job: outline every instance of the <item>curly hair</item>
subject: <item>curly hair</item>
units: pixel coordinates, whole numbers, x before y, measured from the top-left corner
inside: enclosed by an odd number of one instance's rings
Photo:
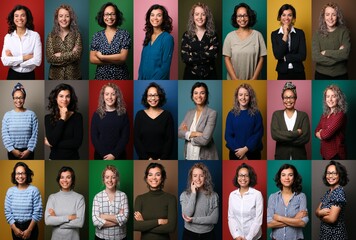
[[[34,30],[33,16],[29,8],[25,6],[21,5],[16,5],[10,12],[8,15],[7,19],[8,27],[8,32],[9,34],[15,31],[17,27],[16,26],[14,22],[14,13],[19,10],[24,10],[26,14],[26,22],[25,27],[30,30]]]
[[[77,104],[78,100],[73,87],[71,85],[62,83],[58,85],[50,92],[48,99],[49,100],[47,108],[50,112],[50,121],[53,126],[54,126],[59,119],[60,117],[60,113],[57,101],[58,94],[62,91],[68,90],[70,93],[70,102],[68,106],[68,111],[76,111],[77,109]]]
[[[293,92],[295,99],[297,99],[297,95],[296,86],[291,82],[286,82],[282,90],[281,97],[283,99],[284,92],[287,90],[289,90]]]
[[[296,11],[294,7],[292,5],[288,4],[285,4],[281,6],[278,12],[277,19],[277,21],[281,21],[281,17],[284,11],[289,10],[293,11],[292,12],[293,17],[292,21],[292,25],[294,25],[296,20]]]
[[[150,22],[150,16],[152,11],[155,10],[159,9],[162,11],[163,15],[163,21],[161,26],[160,26],[162,31],[165,31],[169,33],[171,32],[173,28],[172,23],[173,20],[172,19],[168,14],[168,13],[167,9],[163,6],[158,4],[155,4],[151,6],[146,13],[145,21],[146,21],[144,30],[145,32],[145,38],[143,44],[143,46],[146,46],[151,40],[151,39],[153,32],[153,27],[151,23]]]
[[[323,115],[326,116],[330,114],[331,114],[331,110],[328,106],[326,102],[326,94],[328,90],[329,90],[333,91],[337,98],[337,104],[333,113],[336,113],[341,112],[346,113],[347,111],[347,106],[346,97],[345,95],[337,85],[330,85],[324,90],[323,97]]]
[[[56,179],[56,180],[60,187],[61,188],[60,184],[59,182],[61,178],[61,174],[64,172],[70,172],[71,176],[71,180],[72,182],[70,188],[72,190],[74,189],[75,185],[75,174],[74,170],[70,167],[66,166],[63,166],[58,172]]]
[[[126,113],[126,104],[124,100],[123,95],[120,89],[116,84],[110,82],[104,85],[103,85],[100,91],[98,102],[98,107],[96,111],[100,118],[102,119],[105,117],[106,113],[106,106],[104,98],[105,89],[108,87],[114,89],[115,93],[116,100],[115,105],[116,111],[118,116],[122,115]]]
[[[157,106],[158,107],[160,108],[161,107],[166,103],[166,95],[165,90],[156,83],[155,82],[151,82],[146,88],[142,96],[141,100],[141,104],[148,109],[150,106],[148,103],[147,99],[148,95],[147,96],[149,88],[153,87],[156,88],[158,94],[159,100],[159,102]]]
[[[113,165],[107,165],[103,171],[102,172],[102,179],[104,183],[105,179],[105,175],[106,171],[108,171],[109,170],[113,172],[116,178],[116,189],[119,189],[120,183],[120,174],[116,167]]]
[[[161,172],[161,182],[159,188],[159,190],[162,190],[164,187],[165,180],[167,179],[167,175],[164,166],[162,164],[154,162],[152,162],[147,166],[145,171],[144,180],[146,183],[148,188],[150,189],[150,187],[148,183],[147,184],[147,179],[149,172],[150,169],[155,168],[159,168]]]
[[[118,9],[117,5],[111,2],[106,2],[108,3],[103,4],[98,13],[95,19],[97,20],[99,26],[106,28],[106,24],[103,19],[104,17],[104,12],[107,7],[112,6],[115,10],[115,14],[116,16],[115,21],[113,25],[114,27],[121,26],[124,20],[123,13]]]
[[[238,182],[238,175],[239,171],[243,168],[246,168],[248,170],[249,176],[249,187],[254,187],[257,183],[257,175],[252,167],[245,163],[242,163],[236,170],[236,172],[232,182],[235,187],[240,188],[240,186]]]
[[[343,26],[344,24],[344,18],[342,12],[337,4],[333,2],[330,2],[325,4],[320,12],[319,19],[319,27],[318,31],[322,36],[326,37],[328,34],[327,26],[325,20],[325,11],[327,7],[330,7],[334,9],[337,15],[337,20],[335,26]]]
[[[245,3],[240,3],[234,7],[234,11],[231,17],[231,23],[233,27],[238,28],[239,28],[239,26],[237,22],[237,10],[242,7],[246,9],[249,21],[247,27],[250,28],[254,26],[256,24],[257,20],[257,13],[253,10],[250,7],[250,6]]]
[[[215,33],[215,27],[213,15],[211,11],[207,5],[203,3],[199,2],[195,4],[194,4],[191,9],[189,15],[189,17],[187,27],[187,31],[189,36],[193,38],[196,34],[196,28],[194,20],[194,16],[195,10],[197,7],[201,7],[204,11],[206,18],[205,22],[205,26],[206,34],[209,36],[213,36]]]
[[[191,89],[191,98],[194,103],[193,97],[194,93],[195,88],[203,87],[205,90],[206,99],[204,104],[206,105],[209,104],[209,93],[208,86],[203,82],[198,82],[194,83],[194,84]]]
[[[211,195],[214,191],[214,186],[210,172],[207,166],[204,164],[200,162],[196,163],[190,168],[190,169],[188,173],[187,184],[186,192],[191,193],[191,184],[193,177],[193,173],[194,169],[201,169],[203,172],[204,177],[205,177],[203,186],[202,186],[204,190],[206,195]]]
[[[29,168],[27,164],[23,162],[17,162],[15,165],[11,174],[11,182],[17,186],[18,186],[18,181],[17,183],[15,176],[16,178],[16,168],[20,166],[24,167],[26,175],[26,179],[25,182],[26,184],[30,184],[32,182],[32,178],[34,175],[33,171]]]
[[[281,172],[286,169],[292,169],[294,178],[291,188],[292,188],[292,192],[294,192],[297,194],[299,194],[302,190],[302,178],[300,174],[298,172],[294,165],[288,164],[283,164],[279,169],[274,178],[275,183],[276,181],[276,185],[281,191],[283,188],[283,186],[280,179],[281,177]]]
[[[336,161],[333,160],[328,163],[328,164],[325,168],[325,170],[323,176],[323,182],[326,186],[330,186],[326,178],[327,172],[328,167],[332,165],[334,165],[336,169],[336,171],[339,176],[339,180],[338,184],[342,186],[346,186],[349,181],[347,170],[347,168],[343,165],[340,163]]]
[[[231,111],[233,112],[235,116],[238,116],[239,115],[241,110],[239,101],[238,100],[238,94],[240,89],[242,88],[247,90],[249,95],[248,110],[249,115],[252,116],[253,116],[259,111],[258,108],[257,100],[255,92],[251,85],[246,83],[242,83],[235,91],[234,96],[234,105]]]
[[[77,21],[77,17],[73,9],[70,5],[62,4],[55,10],[54,18],[54,22],[52,30],[52,34],[59,35],[60,31],[60,26],[58,20],[58,16],[60,9],[63,9],[69,12],[70,19],[69,30],[70,32],[74,32],[75,33],[79,31]]]

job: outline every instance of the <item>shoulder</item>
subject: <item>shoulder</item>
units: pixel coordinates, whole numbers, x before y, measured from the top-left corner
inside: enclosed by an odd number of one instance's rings
[[[273,112],[274,117],[275,116],[279,116],[277,117],[283,116],[284,110],[277,110]]]
[[[101,198],[103,196],[104,192],[104,190],[103,190],[99,192],[93,197],[96,198]]]
[[[217,115],[217,111],[209,107],[206,107],[207,111],[207,113]]]
[[[273,193],[269,196],[269,201],[275,201],[279,195],[280,193],[280,191]]]
[[[13,187],[8,188],[6,195],[9,196],[13,194],[17,189],[17,187],[15,186],[11,186]]]
[[[73,115],[73,117],[77,118],[78,119],[82,119],[83,117],[81,113],[76,111],[75,111]]]
[[[143,109],[140,110],[136,112],[136,117],[140,117],[144,116],[145,113]]]
[[[216,192],[212,192],[210,196],[210,198],[216,201],[218,201],[219,200],[219,196]]]
[[[176,196],[170,193],[166,192],[165,191],[163,196],[169,200],[170,201],[176,201]]]
[[[30,185],[29,184],[28,190],[34,193],[39,194],[40,193],[38,188],[36,186]]]
[[[162,32],[162,37],[164,38],[173,40],[173,36],[169,33],[165,31]]]
[[[40,36],[38,32],[31,30],[28,29],[27,31],[28,31],[29,36],[34,36],[32,37],[40,38]]]
[[[116,190],[115,194],[121,197],[126,197],[127,199],[127,196],[125,192],[118,190]]]
[[[298,28],[294,28],[296,32],[296,34],[303,35],[304,35],[304,31],[303,30]]]
[[[84,196],[81,194],[77,192],[73,191],[72,192],[73,197],[77,198],[78,199],[84,199]]]

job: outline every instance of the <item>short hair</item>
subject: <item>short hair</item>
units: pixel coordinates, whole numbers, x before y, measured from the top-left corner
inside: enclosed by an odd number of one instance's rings
[[[151,162],[146,168],[144,177],[144,181],[146,182],[148,188],[150,188],[149,184],[147,183],[147,179],[149,172],[149,170],[156,167],[160,169],[161,173],[161,183],[159,187],[160,191],[161,190],[164,188],[164,184],[167,177],[165,169],[163,165],[159,163],[153,162]]]
[[[280,21],[281,19],[281,17],[284,11],[287,10],[291,10],[293,15],[292,25],[294,25],[296,18],[296,11],[294,7],[292,5],[288,4],[285,4],[281,6],[278,12],[277,20]]]
[[[193,97],[194,91],[197,88],[202,87],[206,90],[205,91],[206,96],[205,105],[209,104],[209,93],[208,86],[203,82],[198,82],[194,83],[194,84],[191,89],[191,98],[194,103]]]
[[[337,20],[335,26],[343,26],[344,24],[344,18],[341,10],[337,4],[338,3],[332,2],[328,2],[330,3],[326,3],[322,8],[320,12],[319,19],[319,28],[318,30],[321,35],[325,37],[325,35],[326,37],[329,33],[327,29],[327,26],[325,22],[325,11],[327,7],[330,7],[334,9],[337,15]]]
[[[204,181],[204,185],[202,186],[205,191],[206,196],[207,195],[211,195],[213,192],[214,185],[212,181],[212,178],[210,172],[208,168],[204,163],[201,162],[195,163],[190,169],[188,173],[187,184],[186,192],[191,193],[191,184],[193,176],[193,172],[195,168],[200,169],[202,170],[205,177]]]
[[[215,34],[215,27],[213,15],[211,11],[208,6],[204,3],[198,2],[191,7],[189,14],[188,22],[187,27],[187,31],[190,37],[194,37],[196,33],[195,32],[196,28],[194,20],[194,13],[196,8],[199,7],[203,9],[206,17],[205,28],[207,35],[212,36]]]
[[[283,188],[283,186],[280,180],[281,176],[281,172],[286,169],[292,169],[294,178],[291,188],[292,188],[292,192],[294,192],[297,194],[299,194],[302,190],[302,178],[300,174],[298,172],[295,166],[291,164],[283,164],[279,169],[274,178],[275,183],[276,181],[276,185],[281,191]]]
[[[157,89],[157,93],[159,97],[159,102],[157,106],[160,107],[164,106],[167,100],[166,99],[166,95],[165,91],[161,86],[154,82],[151,82],[146,88],[143,94],[141,99],[141,103],[144,107],[149,108],[150,106],[147,101],[148,92],[149,88],[153,87]]]
[[[29,8],[25,6],[21,5],[16,5],[10,12],[8,15],[7,19],[8,27],[8,32],[9,34],[15,31],[17,27],[16,26],[14,22],[14,13],[19,10],[24,10],[26,14],[26,22],[25,27],[30,30],[34,30],[33,16]]]
[[[75,186],[75,174],[74,170],[70,167],[66,166],[63,166],[58,172],[56,179],[57,183],[58,183],[60,188],[61,188],[59,181],[60,181],[61,175],[64,172],[68,172],[66,171],[70,172],[71,176],[72,183],[71,184],[70,189],[73,190]]]
[[[234,7],[234,11],[231,17],[231,23],[233,27],[238,28],[239,28],[239,26],[237,22],[237,10],[242,7],[246,9],[247,11],[248,19],[249,17],[248,26],[249,28],[253,27],[256,24],[257,20],[257,13],[253,10],[251,8],[248,4],[244,3],[240,3]]]
[[[238,93],[241,88],[243,88],[247,90],[249,95],[248,112],[250,116],[256,115],[254,114],[258,112],[258,108],[256,94],[254,90],[251,85],[247,83],[243,83],[236,88],[234,95],[234,105],[232,111],[236,117],[237,116],[239,115],[241,110],[239,101],[238,100]]]
[[[102,172],[102,177],[103,183],[105,179],[105,175],[106,171],[110,170],[111,171],[115,174],[116,180],[116,189],[119,189],[120,183],[120,176],[119,172],[115,166],[113,165],[107,165],[103,171]]]
[[[289,90],[293,92],[294,94],[295,99],[297,99],[297,95],[296,86],[291,82],[286,82],[282,90],[281,97],[283,100],[283,95],[286,90]]]
[[[25,182],[26,184],[30,184],[32,182],[32,178],[34,175],[33,171],[29,168],[27,164],[23,162],[17,162],[15,165],[11,174],[11,182],[17,186],[18,184],[15,177],[16,177],[16,168],[20,166],[24,167],[26,175],[26,179]]]
[[[326,94],[328,90],[330,90],[334,92],[337,98],[337,104],[335,108],[334,113],[342,112],[345,113],[347,112],[347,103],[345,94],[342,92],[341,88],[336,85],[332,85],[334,84],[327,86],[323,94],[323,115],[326,116],[330,114],[331,113],[331,109],[328,106],[326,102]]]
[[[123,13],[118,9],[117,5],[111,2],[106,2],[108,3],[103,4],[98,13],[95,19],[97,20],[99,26],[103,27],[104,29],[106,26],[106,25],[103,19],[104,17],[104,12],[107,7],[112,6],[115,10],[115,12],[116,16],[115,21],[113,25],[114,27],[121,26],[124,20]]]
[[[105,117],[106,113],[106,106],[104,98],[104,93],[106,88],[109,87],[113,89],[114,89],[116,98],[115,107],[118,117],[126,113],[126,104],[124,100],[123,95],[120,89],[116,84],[110,82],[102,86],[101,90],[100,90],[98,102],[98,107],[96,111],[99,116],[101,119]]]
[[[330,186],[330,185],[327,180],[326,177],[327,170],[329,166],[334,165],[339,176],[339,185],[344,186],[346,186],[349,181],[347,170],[347,169],[345,166],[338,162],[333,160],[331,160],[325,168],[325,170],[323,176],[323,182],[326,186]]]
[[[74,32],[78,32],[79,30],[78,31],[77,17],[73,9],[70,5],[65,4],[61,4],[55,11],[54,18],[54,22],[52,30],[52,34],[54,34],[59,35],[60,31],[60,27],[59,25],[58,18],[59,10],[62,9],[63,9],[69,12],[70,19],[69,30],[69,31]]]
[[[241,165],[237,167],[235,174],[235,175],[232,182],[235,187],[240,188],[240,186],[238,182],[238,173],[242,168],[246,168],[248,170],[249,178],[249,187],[254,187],[257,183],[257,174],[255,172],[254,168],[249,165],[245,163],[242,163]]]

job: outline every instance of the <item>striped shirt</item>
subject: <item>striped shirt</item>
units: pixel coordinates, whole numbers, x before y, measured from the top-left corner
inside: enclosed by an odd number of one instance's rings
[[[16,222],[22,223],[30,220],[34,220],[35,222],[39,222],[42,218],[42,201],[41,196],[39,190],[34,186],[30,185],[24,190],[20,190],[15,186],[9,188],[6,194],[5,201],[5,214],[7,221],[10,225],[14,224]]]
[[[110,202],[107,194],[105,189],[94,196],[92,211],[92,217],[93,225],[96,227],[95,232],[96,236],[103,239],[112,240],[118,240],[122,239],[126,237],[126,223],[128,219],[129,210],[127,197],[125,193],[117,190],[115,194],[115,198],[113,202]],[[100,218],[100,214],[105,214],[116,215],[117,225],[112,227],[103,227],[106,221],[106,220]],[[123,209],[123,213],[119,213],[121,209]]]
[[[27,149],[33,152],[35,148],[37,143],[38,129],[38,120],[36,115],[33,111],[29,110],[22,112],[17,112],[14,110],[6,112],[2,121],[2,139],[6,149],[10,152],[15,149]]]

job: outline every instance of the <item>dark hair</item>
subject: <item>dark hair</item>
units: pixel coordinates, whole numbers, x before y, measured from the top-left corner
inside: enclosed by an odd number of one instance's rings
[[[160,169],[161,173],[161,183],[159,187],[160,191],[161,190],[164,188],[164,184],[166,179],[167,178],[165,169],[163,165],[159,163],[152,162],[146,167],[144,179],[146,183],[147,183],[147,179],[149,172],[149,170],[156,167]],[[149,187],[149,185],[147,184],[148,189]]]
[[[211,195],[213,192],[214,188],[214,184],[213,184],[211,175],[209,169],[204,163],[201,162],[195,163],[190,169],[188,173],[187,184],[186,192],[191,193],[191,184],[193,177],[193,173],[194,169],[198,169],[202,170],[205,178],[204,183],[205,184],[201,187],[204,189],[206,195]]]
[[[279,169],[275,176],[274,181],[276,182],[276,186],[281,190],[283,189],[283,186],[280,180],[281,176],[281,172],[286,169],[292,169],[293,171],[294,179],[291,188],[292,188],[292,192],[294,192],[297,194],[299,194],[302,190],[302,178],[300,174],[298,172],[294,165],[288,164],[283,164]]]
[[[330,185],[327,181],[326,176],[327,170],[329,166],[334,165],[339,176],[339,185],[344,186],[346,186],[349,181],[347,170],[347,168],[343,165],[340,163],[336,161],[333,160],[329,162],[329,163],[325,168],[325,170],[323,176],[323,182],[326,186],[330,186]]]
[[[206,90],[205,91],[206,96],[205,105],[209,104],[209,91],[207,85],[203,82],[197,82],[192,86],[191,91],[191,98],[193,101],[194,102],[193,98],[194,90],[197,88],[202,87]]]
[[[145,38],[143,44],[145,46],[150,42],[152,34],[153,34],[153,27],[150,22],[150,16],[152,11],[155,10],[159,9],[162,11],[163,15],[163,21],[161,27],[162,31],[165,31],[169,33],[171,32],[173,28],[172,23],[172,19],[168,14],[168,13],[167,9],[163,6],[158,4],[155,4],[151,6],[146,13],[145,21],[146,20],[144,31],[146,32],[145,34]]]
[[[281,20],[281,16],[285,10],[291,10],[293,15],[293,20],[292,22],[293,26],[296,18],[296,11],[294,7],[292,5],[288,4],[285,4],[281,6],[278,12],[277,20],[279,21]]]
[[[249,176],[249,187],[254,187],[257,183],[257,176],[253,168],[245,163],[242,163],[236,170],[235,175],[233,179],[233,185],[238,188],[240,188],[240,186],[238,182],[238,172],[241,170],[239,169],[246,168],[248,170]]]
[[[56,180],[60,187],[61,188],[60,184],[59,183],[61,176],[62,173],[65,172],[69,171],[71,174],[72,183],[71,184],[70,189],[73,190],[75,186],[75,174],[74,170],[70,167],[66,166],[63,166],[58,172],[56,179]]]
[[[16,26],[14,22],[14,13],[19,10],[24,10],[26,14],[26,22],[25,27],[30,30],[34,30],[33,17],[31,12],[29,8],[25,6],[21,5],[16,5],[10,12],[8,15],[7,19],[8,27],[8,32],[9,34],[15,31],[16,30]]]
[[[16,175],[16,168],[20,166],[24,167],[26,175],[26,179],[25,183],[28,184],[30,184],[32,182],[32,178],[34,175],[33,171],[29,168],[27,164],[23,162],[17,162],[15,165],[11,174],[11,182],[17,186],[18,184],[15,177]]]
[[[144,107],[149,108],[150,106],[147,101],[147,95],[149,88],[153,87],[157,89],[157,91],[159,98],[159,102],[157,106],[158,107],[162,107],[166,102],[166,94],[163,88],[155,82],[151,82],[146,88],[142,96],[141,103]]]
[[[116,26],[121,26],[124,20],[123,15],[123,14],[114,3],[110,2],[106,2],[108,3],[103,4],[98,13],[95,19],[97,20],[99,26],[100,26],[104,28],[106,27],[106,25],[103,19],[104,17],[104,12],[107,7],[112,6],[115,10],[116,17],[113,26],[118,27]]]
[[[52,125],[56,125],[54,124],[59,120],[60,116],[59,109],[57,102],[57,97],[60,91],[67,90],[70,92],[70,102],[68,106],[68,110],[71,111],[76,111],[77,109],[77,104],[78,100],[73,87],[71,85],[62,83],[58,85],[50,92],[50,94],[48,98],[49,102],[47,108],[50,112],[50,121]]]
[[[237,22],[237,10],[242,7],[245,8],[246,8],[248,17],[249,18],[248,25],[249,28],[254,26],[256,24],[257,20],[257,15],[255,11],[250,8],[250,6],[245,3],[240,3],[234,7],[234,11],[231,17],[231,23],[233,27],[238,28],[239,28],[239,26]]]

